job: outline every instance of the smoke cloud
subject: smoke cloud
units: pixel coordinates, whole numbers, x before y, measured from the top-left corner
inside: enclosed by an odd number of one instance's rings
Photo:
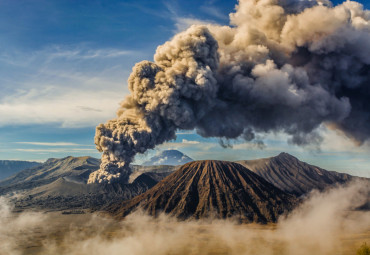
[[[96,130],[95,142],[98,150],[103,153],[101,169],[90,176],[89,183],[100,182],[110,182],[120,179],[126,180],[130,172],[129,165],[137,153],[142,153],[176,137],[175,133],[177,129],[188,130],[195,129],[200,136],[227,139],[243,138],[248,141],[256,140],[256,133],[283,132],[289,135],[289,142],[299,145],[318,143],[322,140],[316,130],[322,124],[329,125],[361,144],[370,137],[370,106],[368,102],[370,95],[370,12],[357,2],[349,1],[334,7],[327,1],[259,0],[240,0],[234,13],[230,14],[230,26],[204,25],[193,26],[157,48],[153,62],[144,61],[135,65],[128,81],[131,93],[121,104],[116,118],[98,126]]]
[[[164,215],[154,218],[138,212],[129,216],[120,222],[95,215],[58,215],[54,213],[48,216],[28,213],[12,214],[7,210],[5,215],[0,213],[0,239],[2,246],[0,253],[9,255],[20,254],[62,254],[71,255],[130,254],[134,255],[149,254],[236,254],[263,254],[267,255],[278,254],[293,255],[298,254],[302,255],[323,254],[327,255],[348,254],[354,254],[356,249],[369,237],[370,211],[352,211],[367,200],[369,196],[370,188],[367,182],[357,182],[346,186],[333,189],[323,193],[313,192],[300,206],[284,219],[280,219],[277,225],[238,224],[230,220],[186,221],[181,222]],[[81,216],[85,218],[74,219]]]

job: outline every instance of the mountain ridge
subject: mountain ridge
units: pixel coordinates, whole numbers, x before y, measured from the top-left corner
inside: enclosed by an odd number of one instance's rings
[[[6,179],[7,178],[17,173],[18,172],[23,170],[29,168],[37,166],[41,164],[40,162],[31,161],[13,160],[0,160],[0,180]]]
[[[254,172],[282,190],[299,196],[309,192],[314,189],[322,190],[332,185],[345,183],[355,178],[361,178],[359,177],[355,177],[348,174],[335,172],[336,171],[329,171],[313,165],[308,164],[289,154],[284,152],[283,152],[278,155],[273,157],[250,160],[241,160],[236,162],[244,166]]]
[[[89,156],[77,157],[68,156],[60,159],[54,158],[48,159],[45,163],[35,167],[24,170],[8,178],[0,183],[0,195],[10,194],[15,193],[19,194],[15,202],[16,208],[20,210],[35,208],[53,210],[61,210],[71,208],[99,208],[105,204],[128,199],[142,193],[152,187],[159,181],[168,175],[168,171],[171,171],[172,166],[150,166],[146,167],[138,166],[132,166],[136,175],[134,180],[130,184],[118,183],[111,185],[86,184],[89,174],[98,169],[100,164],[100,160]]]
[[[60,201],[60,206],[65,206],[69,204],[72,206],[79,205],[84,207],[88,207],[88,202],[83,200],[94,200],[94,205],[104,206],[110,203],[118,201],[117,199],[129,199],[144,192],[156,184],[181,166],[149,166],[131,165],[132,172],[129,185],[118,187],[122,184],[119,184],[107,187],[99,186],[107,194],[103,195],[96,189],[90,192],[91,187],[87,187],[86,181],[90,173],[99,168],[100,160],[98,159],[86,156],[82,157],[73,157],[69,156],[61,159],[51,158],[41,165],[33,168],[23,170],[12,177],[0,182],[0,195],[11,193],[22,193],[26,195],[31,195],[32,199],[23,199],[18,205],[23,208],[30,208],[34,205],[47,207],[50,204],[55,210],[58,206],[55,201]],[[340,184],[345,183],[353,179],[360,178],[325,170],[300,161],[292,155],[286,153],[282,153],[274,157],[261,159],[241,161],[241,163],[267,181],[284,191],[297,196],[303,195],[314,189],[322,190]],[[75,190],[81,193],[74,195],[69,192]],[[107,203],[98,200],[106,199]],[[49,198],[43,194],[50,194]],[[78,202],[72,202],[71,198]],[[95,199],[94,194],[98,196]],[[121,194],[125,192],[128,194]]]
[[[48,179],[55,180],[55,178],[63,177],[68,176],[79,176],[83,179],[88,179],[88,171],[95,170],[99,169],[100,160],[92,157],[87,156],[77,157],[68,156],[60,159],[55,158],[51,158],[46,161],[42,164],[31,168],[25,169],[8,178],[4,180],[0,181],[0,186],[4,186],[13,185],[22,182],[29,182],[33,181],[36,182],[43,179]]]

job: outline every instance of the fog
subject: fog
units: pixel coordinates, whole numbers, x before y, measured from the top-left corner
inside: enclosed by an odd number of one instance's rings
[[[109,217],[97,214],[75,215],[64,215],[53,213],[38,213],[34,212],[12,213],[12,208],[8,199],[0,198],[0,239],[1,247],[0,254],[68,254],[75,255],[90,254],[131,254],[135,255],[148,254],[283,254],[291,255],[296,254],[355,254],[355,248],[370,236],[370,212],[353,210],[369,199],[370,188],[367,182],[354,182],[348,185],[334,188],[325,192],[312,192],[301,205],[285,218],[281,218],[277,224],[266,225],[248,224],[239,224],[232,220],[223,220],[213,219],[198,221],[193,220],[181,222],[163,215],[157,218],[153,218],[140,211],[130,215],[120,222]]]
[[[19,242],[25,239],[32,239],[35,229],[42,228],[46,225],[44,223],[47,216],[41,213],[33,212],[22,213],[18,214],[12,213],[13,207],[9,202],[7,197],[0,197],[0,244],[1,242],[0,254],[23,254],[18,250]]]

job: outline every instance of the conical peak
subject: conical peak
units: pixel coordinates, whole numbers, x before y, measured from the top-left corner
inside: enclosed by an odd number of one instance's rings
[[[200,161],[195,161],[185,164],[180,168],[200,168],[212,170],[222,169],[225,167],[234,167],[238,168],[242,166],[241,165],[237,163],[227,161],[215,160],[198,160]]]
[[[236,216],[246,222],[274,222],[281,213],[292,208],[295,203],[295,199],[272,185],[240,164],[226,161],[212,160],[202,160],[185,164],[178,170],[160,182],[145,193],[113,209],[115,211],[122,216],[126,215],[136,208],[140,207],[152,215],[157,215],[162,212],[181,218],[187,218],[192,217],[197,219],[210,216],[214,214],[220,218],[224,218]]]
[[[202,160],[198,161],[194,161],[183,165],[175,174],[178,176],[182,176],[182,175],[190,177],[200,175],[202,176],[209,175],[215,176],[226,175],[226,176],[235,175],[236,173],[241,171],[248,175],[252,171],[250,171],[244,167],[237,163],[227,161],[213,160]]]
[[[280,158],[291,159],[297,159],[297,158],[288,153],[284,152],[281,152],[280,154],[276,156],[276,158]]]

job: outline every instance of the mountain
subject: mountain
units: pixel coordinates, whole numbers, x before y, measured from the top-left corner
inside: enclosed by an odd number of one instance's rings
[[[129,199],[149,189],[173,171],[174,166],[132,166],[134,177],[130,184],[117,183],[112,185],[94,184],[87,184],[87,180],[90,173],[98,169],[100,164],[100,160],[90,157],[68,157],[57,159],[53,158],[38,166],[18,172],[18,173],[0,182],[0,195],[4,195],[10,193],[15,193],[19,194],[14,202],[17,209],[37,208],[53,210],[62,210],[68,208],[98,208],[103,205]]]
[[[210,216],[214,216],[218,218],[224,218],[235,217],[244,222],[276,222],[279,215],[292,209],[297,202],[295,197],[284,192],[274,186],[256,174],[237,163],[222,161],[207,160],[203,161],[197,161],[188,163],[161,181],[148,191],[128,201],[110,206],[107,210],[119,217],[125,216],[139,207],[146,211],[150,214],[155,216],[162,212],[181,219],[194,218],[198,219]]]
[[[322,190],[336,184],[341,184],[349,181],[356,177],[346,174],[333,171],[328,171],[301,161],[289,154],[284,152],[274,157],[261,159],[236,161],[240,164],[251,170],[266,180],[282,190],[299,196],[309,192],[314,189]]]
[[[42,163],[27,161],[7,160],[0,160],[0,180],[4,179],[22,170],[36,166],[40,165]]]
[[[144,192],[159,182],[150,174],[143,174],[136,179],[133,183],[129,184],[120,183],[108,184],[89,184],[71,181],[66,177],[62,177],[48,184],[37,186],[22,193],[13,200],[16,210],[34,209],[51,210],[58,210],[56,211],[75,209],[89,209],[98,210],[105,205],[124,200],[130,199]]]
[[[161,152],[155,156],[146,161],[141,165],[146,166],[147,166],[156,165],[154,166],[161,165],[182,165],[192,161],[194,160],[181,152],[177,150],[166,150]]]
[[[132,171],[129,184],[118,183],[113,185],[105,185],[101,184],[87,185],[87,179],[91,172],[99,168],[100,160],[89,157],[66,157],[61,159],[50,159],[40,165],[23,170],[4,180],[0,181],[0,195],[11,193],[17,193],[16,209],[38,208],[54,210],[62,210],[66,208],[92,208],[99,209],[113,203],[121,202],[143,193],[175,171],[184,167],[167,165],[159,166],[145,166],[131,165]],[[323,189],[339,183],[344,183],[355,178],[349,175],[328,171],[305,163],[286,153],[282,153],[275,157],[265,159],[249,160],[239,162],[283,191],[299,196],[308,192],[313,189]],[[214,188],[218,182],[212,185],[213,180],[208,166],[205,171],[211,180],[209,188]],[[223,187],[227,184],[219,183],[224,186],[218,189],[223,192],[232,192]],[[198,211],[194,217],[204,217]],[[246,174],[249,175],[250,171],[246,169]],[[232,187],[240,187],[234,183]],[[197,194],[196,199],[203,195]],[[269,220],[274,217],[264,217]],[[172,188],[172,192],[178,189]],[[262,217],[258,216],[262,222]]]
[[[98,169],[100,164],[100,160],[88,156],[82,157],[74,157],[71,156],[60,159],[52,158],[47,160],[45,163],[38,166],[21,171],[14,175],[0,182],[1,187],[19,184],[26,185],[32,184],[36,185],[45,184],[52,182],[59,178],[64,177],[68,177],[77,181],[82,182],[86,182],[90,173]]]
[[[69,156],[61,159],[51,158],[44,163],[32,168],[26,169],[4,180],[0,181],[0,187],[5,187],[10,186],[14,187],[19,186],[25,189],[50,183],[60,178],[65,178],[71,181],[82,183],[86,183],[90,173],[98,169],[100,165],[100,160],[89,156],[77,157]],[[154,173],[165,173],[174,171],[176,167],[172,166],[147,166],[131,165],[132,172],[131,182],[137,177],[143,173],[153,172]]]

